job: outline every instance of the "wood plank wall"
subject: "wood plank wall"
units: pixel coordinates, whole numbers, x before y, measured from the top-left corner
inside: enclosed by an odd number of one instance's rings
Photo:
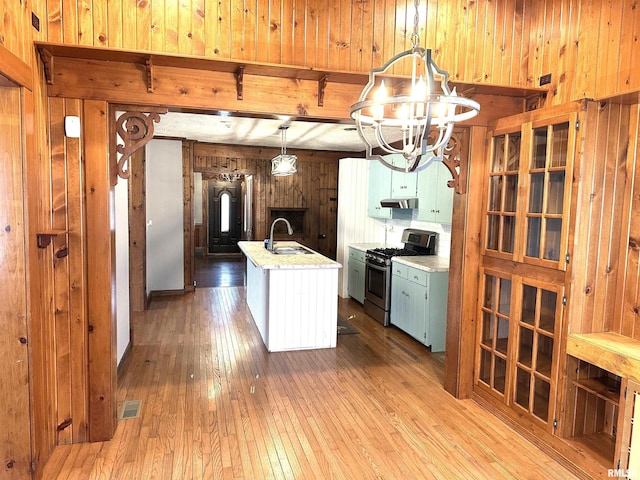
[[[528,73],[537,86],[539,77],[552,72],[550,104],[556,105],[583,98],[604,98],[640,88],[640,78],[636,73],[640,67],[640,46],[638,42],[640,31],[640,13],[636,0],[612,0],[608,1],[580,0],[527,0],[525,9],[532,26],[530,40]]]
[[[32,58],[31,9],[30,2],[25,2],[9,0],[3,0],[0,4],[1,5],[2,19],[0,23],[0,46],[5,48],[25,63],[31,66]]]
[[[64,119],[66,115],[81,116],[81,104],[80,100],[50,98],[48,115],[50,120],[49,137],[51,155],[50,160],[52,229],[69,232],[65,235],[56,237],[53,242],[53,307],[55,314],[55,366],[57,382],[56,395],[56,426],[71,420],[71,426],[58,432],[57,442],[61,444],[83,442],[88,439],[87,371],[88,359],[87,339],[88,325],[86,306],[87,297],[85,208],[82,151],[81,139],[67,138],[64,133]],[[65,247],[69,255],[57,258]]]
[[[628,284],[638,273],[625,262],[625,251],[629,238],[629,221],[633,200],[630,195],[636,154],[634,149],[628,154],[630,139],[637,136],[637,121],[630,128],[631,112],[637,112],[637,108],[601,102],[589,102],[580,135],[582,162],[574,178],[574,200],[577,212],[575,238],[572,261],[570,265],[571,277],[571,287],[569,311],[569,332],[583,333],[613,331],[640,339],[640,331],[634,328],[633,321],[622,321],[620,302],[622,301],[625,277]],[[632,259],[634,252],[632,247],[629,253]]]
[[[413,18],[412,2],[407,0],[333,1],[329,2],[307,1],[302,8],[293,0],[253,0],[240,7],[232,1],[188,0],[180,3],[156,1],[138,2],[133,9],[123,1],[96,0],[90,4],[55,0],[37,0],[32,7],[41,20],[41,32],[30,28],[30,17],[23,6],[11,1],[4,33],[6,47],[29,63],[28,32],[51,42],[204,56],[218,58],[299,65],[336,70],[366,71],[408,47]],[[498,0],[494,1],[432,0],[421,5],[420,28],[421,46],[433,49],[436,64],[449,71],[451,79],[480,83],[537,86],[541,75],[552,73],[550,104],[555,105],[582,98],[600,98],[640,88],[640,77],[632,74],[640,65],[640,47],[637,40],[640,29],[639,12],[635,0],[613,0],[606,2],[587,0]],[[607,55],[593,55],[598,49]]]
[[[624,282],[619,289],[623,294],[619,294],[615,319],[615,330],[625,335],[640,339],[640,265],[639,259],[640,251],[640,170],[637,166],[637,162],[640,155],[640,133],[639,129],[640,121],[640,107],[636,105],[631,110],[629,145],[629,151],[626,166],[626,174],[629,180],[625,194],[626,203],[622,219],[629,221],[622,226],[628,228],[628,235],[623,227],[620,238],[623,243],[621,249],[623,255],[620,260],[623,267]]]
[[[267,148],[257,148],[195,143],[193,149],[193,170],[204,175],[235,171],[254,175],[254,239],[264,239],[268,234],[271,222],[269,208],[306,208],[305,219],[305,230],[299,241],[331,258],[335,258],[336,252],[337,224],[337,199],[338,159],[350,156],[345,152],[322,152],[299,150],[294,153],[298,156],[298,173],[292,176],[272,177],[270,159],[279,153],[279,149]],[[326,235],[325,239],[318,239],[319,235]]]

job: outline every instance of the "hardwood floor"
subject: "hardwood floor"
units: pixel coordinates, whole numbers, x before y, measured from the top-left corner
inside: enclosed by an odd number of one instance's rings
[[[196,288],[203,288],[227,286],[241,286],[245,285],[245,271],[244,256],[239,255],[235,256],[196,256],[195,260],[194,279],[196,283]]]
[[[339,309],[361,333],[339,336],[337,348],[268,354],[246,306],[244,287],[199,289],[182,297],[155,298],[150,309],[132,318],[136,341],[119,382],[118,401],[143,400],[140,417],[120,421],[114,439],[110,442],[57,447],[43,474],[45,479],[327,479],[568,479],[576,477],[472,401],[458,401],[443,390],[443,354],[434,354],[395,328],[384,328],[372,320],[354,300],[340,300]]]

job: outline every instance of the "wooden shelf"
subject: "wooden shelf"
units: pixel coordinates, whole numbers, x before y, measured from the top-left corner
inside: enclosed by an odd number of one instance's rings
[[[615,454],[615,439],[610,435],[603,432],[596,433],[577,437],[573,437],[564,439],[569,443],[580,450],[586,451],[603,466],[607,468],[612,468],[613,466]]]
[[[597,378],[589,378],[577,379],[572,383],[578,388],[580,388],[589,392],[604,400],[617,406],[619,405],[620,391],[620,384],[616,382],[610,377],[601,377]]]
[[[152,65],[200,70],[207,70],[237,74],[240,68],[244,75],[252,75],[336,83],[366,85],[369,80],[369,72],[338,71],[299,66],[215,58],[112,48],[72,45],[44,42],[33,42],[44,62],[52,67],[54,63],[49,60],[60,57],[105,62],[118,62],[138,64],[144,66]],[[548,87],[529,87],[453,81],[450,80],[450,87],[456,87],[460,96],[472,96],[478,94],[506,96],[521,98],[543,95],[549,92]],[[408,77],[397,75],[384,75],[388,78],[402,80]]]
[[[602,332],[604,333],[570,334],[567,343],[567,354],[592,364],[621,377],[640,382],[640,341],[612,332]]]

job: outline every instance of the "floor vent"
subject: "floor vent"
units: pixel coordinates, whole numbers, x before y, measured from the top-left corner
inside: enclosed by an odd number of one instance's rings
[[[125,401],[123,405],[122,411],[120,417],[121,420],[136,418],[139,416],[141,404],[141,400],[133,400],[129,401]]]

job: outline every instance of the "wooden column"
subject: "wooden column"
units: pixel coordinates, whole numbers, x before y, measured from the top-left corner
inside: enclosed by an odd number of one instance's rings
[[[129,268],[130,288],[130,308],[132,312],[143,311],[146,307],[146,213],[145,190],[145,165],[146,157],[144,148],[134,153],[129,160],[129,170],[131,174],[128,180],[129,194],[129,256],[130,264]]]
[[[480,251],[480,239],[482,212],[479,206],[483,204],[485,148],[486,127],[472,127],[468,137],[469,151],[467,157],[468,179],[466,195],[454,194],[449,281],[449,287],[444,384],[445,389],[457,398],[467,398],[471,395],[473,384],[474,345],[477,309],[478,274]]]
[[[184,208],[183,219],[184,241],[184,288],[185,292],[194,291],[194,267],[195,262],[194,239],[193,190],[193,141],[183,141],[182,146],[183,196]]]
[[[88,304],[89,332],[89,441],[105,441],[112,438],[117,424],[116,403],[115,397],[117,372],[116,363],[116,327],[115,308],[112,302],[115,289],[115,233],[113,221],[113,191],[111,184],[109,162],[109,129],[108,106],[106,102],[98,101],[85,101],[82,130],[84,139],[86,196]]]
[[[38,248],[36,242],[36,234],[50,228],[50,162],[43,159],[48,158],[46,132],[47,116],[46,99],[41,90],[44,84],[42,66],[38,62],[34,62],[35,78],[42,78],[40,82],[34,82],[34,92],[23,89],[22,104],[25,145],[24,169],[23,173],[26,204],[25,226],[27,231],[25,246],[28,269],[27,279],[29,302],[29,358],[31,407],[32,423],[32,467],[35,471],[34,478],[41,478],[43,468],[56,444],[56,404],[55,393],[56,387],[54,321],[52,308],[52,247],[44,249]]]
[[[0,311],[0,356],[3,360],[3,367],[0,376],[0,462],[0,471],[3,478],[14,480],[30,478],[31,458],[29,375],[27,321],[27,280],[25,260],[24,203],[22,178],[23,174],[23,162],[20,89],[0,87],[0,112],[2,126],[0,130],[0,248],[0,293],[2,300]]]

